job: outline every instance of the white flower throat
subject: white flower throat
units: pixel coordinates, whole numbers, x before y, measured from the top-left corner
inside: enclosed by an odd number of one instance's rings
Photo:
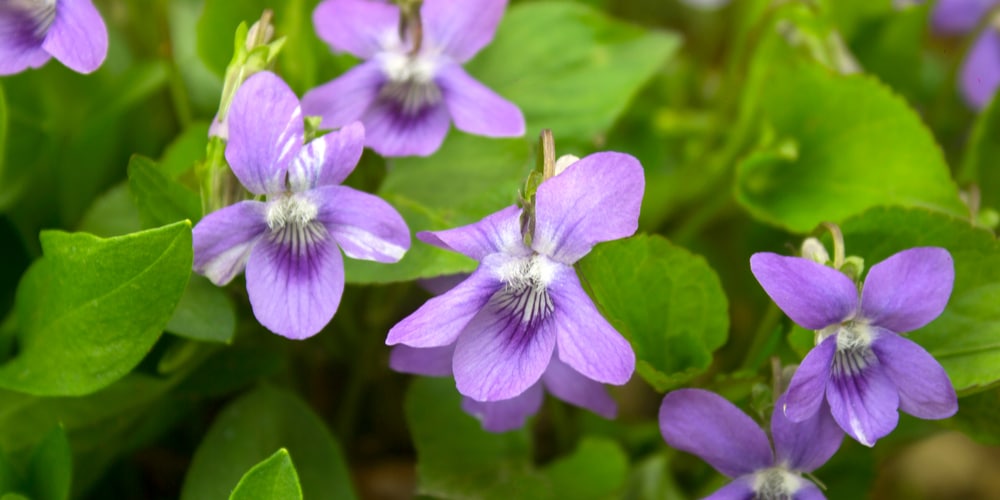
[[[528,257],[513,259],[501,266],[497,271],[497,277],[504,283],[504,287],[494,295],[497,305],[520,317],[522,324],[533,324],[547,317],[554,309],[553,303],[547,289],[552,282],[558,269],[558,264],[539,254]]]
[[[798,475],[781,466],[778,466],[762,470],[754,474],[752,487],[755,494],[753,498],[761,500],[791,500],[804,484],[804,480]]]
[[[315,243],[324,240],[327,234],[325,226],[317,221],[318,208],[313,201],[303,196],[293,193],[279,195],[274,199],[268,201],[267,206],[266,220],[272,240],[288,248],[296,255],[300,255],[305,252]]]
[[[26,14],[32,26],[32,34],[38,38],[44,38],[50,27],[54,21],[56,9],[56,0],[8,0],[7,4],[11,10]]]
[[[394,33],[383,40],[384,51],[376,56],[387,79],[379,93],[379,98],[397,103],[404,114],[409,115],[417,114],[430,106],[439,103],[442,98],[441,91],[434,80],[439,66],[438,57],[430,51],[425,49],[415,54],[411,54],[409,48],[399,41],[398,34]]]
[[[833,361],[832,372],[834,376],[855,376],[859,374],[867,367],[878,360],[870,347],[875,337],[875,332],[866,321],[850,320],[843,323],[831,326],[817,332],[817,344],[831,335],[836,335],[836,351]]]

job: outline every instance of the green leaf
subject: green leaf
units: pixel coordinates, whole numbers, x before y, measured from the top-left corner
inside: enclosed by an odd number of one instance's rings
[[[298,476],[288,451],[282,448],[266,460],[255,465],[244,475],[230,496],[230,500],[294,500],[303,498]]]
[[[196,122],[187,127],[166,149],[159,163],[159,171],[170,178],[176,178],[193,168],[196,162],[204,158],[208,141],[209,124],[205,122]]]
[[[680,46],[680,37],[664,31],[649,31],[613,19],[593,8],[573,3],[536,2],[515,5],[508,10],[501,23],[494,41],[468,65],[469,72],[495,91],[517,104],[526,116],[528,138],[536,137],[543,127],[552,129],[557,139],[592,141],[607,131],[639,90]]]
[[[1000,170],[996,163],[1000,155],[1000,143],[997,139],[1000,135],[1000,99],[993,99],[984,111],[980,113],[976,121],[963,163],[963,174],[964,180],[977,182],[979,186],[982,206],[1000,209]]]
[[[277,388],[264,386],[248,393],[233,402],[219,414],[198,448],[185,478],[181,498],[188,500],[225,498],[247,470],[270,455],[277,448],[286,448],[295,455],[304,498],[354,498],[350,476],[338,444],[319,418],[301,401],[291,394]]]
[[[156,341],[171,316],[186,286],[192,263],[192,246],[190,222],[180,223],[119,237],[103,239],[84,233],[42,232],[41,239],[44,255],[31,266],[22,279],[15,299],[20,329],[20,351],[17,357],[0,367],[0,387],[38,395],[81,395],[93,392],[114,382],[135,367]]]
[[[923,346],[942,364],[959,394],[976,391],[1000,381],[1000,310],[997,306],[1000,302],[1000,246],[992,233],[971,226],[968,221],[921,209],[877,208],[844,222],[843,228],[847,253],[863,257],[868,268],[899,251],[916,246],[940,246],[949,250],[955,262],[955,283],[949,303],[942,315],[926,326],[909,334],[909,338]]]
[[[713,352],[725,343],[728,335],[728,303],[717,275],[704,259],[658,236],[639,235],[631,238],[599,245],[577,264],[581,276],[604,315],[612,325],[630,341],[637,357],[637,369],[640,375],[658,390],[663,391],[677,386],[704,372],[711,365]]]
[[[393,205],[405,219],[411,232],[441,230],[469,224],[515,203],[518,190],[530,168],[528,161],[533,160],[528,142],[520,139],[501,140],[451,133],[441,149],[430,158],[405,158],[394,162],[377,194]],[[349,283],[378,283],[409,280],[472,271],[477,263],[467,257],[430,246],[414,239],[410,249],[400,263],[389,265],[346,258],[346,278]]]
[[[28,484],[34,500],[65,500],[69,498],[73,464],[70,446],[64,428],[60,425],[54,428],[37,446],[30,461],[28,471]]]
[[[4,169],[6,154],[6,146],[8,122],[8,110],[4,90],[2,85],[0,85],[0,180],[5,180]]]
[[[877,205],[897,205],[929,208],[960,216],[965,210],[940,150],[918,116],[904,101],[878,82],[862,75],[838,76],[810,62],[793,65],[776,66],[761,87],[760,114],[769,127],[771,138],[738,165],[736,184],[737,199],[755,218],[801,233],[809,232],[821,221],[839,221]]]
[[[1000,411],[1000,389],[992,389],[962,398],[959,404],[958,414],[942,422],[945,426],[962,432],[967,436],[981,443],[992,446],[1000,445],[1000,419],[996,419]]]
[[[154,161],[138,155],[131,157],[128,167],[129,187],[136,205],[139,211],[140,219],[145,227],[155,227],[183,220],[189,220],[195,223],[201,218],[201,203],[199,195],[167,176]]]
[[[112,237],[140,231],[142,227],[138,211],[129,189],[128,183],[123,181],[96,198],[82,218],[77,229],[82,232],[90,233],[100,237]]]
[[[212,342],[230,343],[236,331],[236,315],[234,303],[225,292],[205,278],[197,275],[192,275],[174,313],[165,328],[168,332],[191,339]]]
[[[628,458],[618,444],[608,439],[591,437],[582,440],[574,453],[551,464],[544,473],[551,483],[557,498],[588,499],[599,499],[617,497],[622,495],[614,495],[623,489],[628,469]]]

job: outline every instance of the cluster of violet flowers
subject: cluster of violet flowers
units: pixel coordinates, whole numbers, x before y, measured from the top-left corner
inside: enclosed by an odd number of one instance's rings
[[[506,6],[506,0],[426,0],[411,12],[389,3],[360,0],[324,0],[313,13],[317,32],[335,51],[353,54],[365,61],[339,78],[308,92],[301,102],[279,76],[264,70],[243,81],[228,108],[225,158],[241,185],[254,197],[207,214],[194,229],[194,270],[221,287],[243,272],[254,316],[269,330],[291,339],[304,339],[321,331],[336,313],[344,288],[343,256],[386,263],[399,261],[411,246],[407,223],[387,201],[341,184],[358,164],[365,145],[385,156],[430,155],[439,148],[452,123],[465,132],[496,137],[524,135],[525,123],[519,108],[470,77],[460,66],[490,42]],[[617,405],[603,384],[622,385],[630,380],[637,360],[629,343],[602,315],[584,290],[573,266],[598,243],[629,237],[636,232],[644,187],[643,167],[629,154],[606,152],[556,161],[551,137],[543,134],[541,182],[524,192],[521,201],[464,227],[416,234],[419,241],[473,258],[479,267],[453,288],[431,299],[387,332],[394,370],[431,376],[453,376],[466,411],[480,418],[485,429],[497,432],[518,428],[540,408],[544,392],[612,419]],[[793,322],[816,333],[816,345],[797,368],[770,416],[771,440],[755,421],[719,395],[699,389],[679,389],[664,396],[658,417],[662,434],[669,445],[697,455],[733,480],[711,498],[823,498],[820,488],[801,476],[823,465],[838,449],[844,434],[869,447],[896,428],[899,410],[924,419],[943,419],[957,412],[957,396],[944,370],[930,354],[902,334],[922,327],[943,313],[954,282],[954,262],[945,248],[911,248],[873,265],[862,282],[862,261],[843,258],[843,240],[835,230],[833,262],[818,241],[808,239],[801,257],[758,252],[750,258],[750,269],[767,294]],[[15,73],[56,58],[75,71],[91,72],[101,64],[107,52],[107,29],[90,0],[27,0],[0,4],[0,74]],[[943,0],[935,12],[935,27],[948,32],[972,29],[993,5],[989,2]],[[966,95],[980,107],[1000,81],[995,67],[963,70]],[[990,25],[972,50],[967,68],[1000,54],[1000,38]],[[307,115],[336,130],[322,135],[307,123]]]

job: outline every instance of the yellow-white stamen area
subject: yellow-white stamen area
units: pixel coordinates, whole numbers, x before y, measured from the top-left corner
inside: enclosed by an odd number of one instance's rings
[[[529,324],[544,318],[553,311],[554,306],[548,293],[547,289],[554,279],[560,265],[544,256],[536,254],[528,257],[514,258],[500,266],[496,271],[497,278],[504,283],[504,287],[497,294],[496,298],[499,305],[515,314],[520,314],[522,323]]]
[[[276,198],[269,201],[267,206],[266,221],[271,231],[278,231],[290,225],[300,228],[304,227],[315,219],[318,214],[318,208],[314,202],[306,197],[293,193],[280,195]]]
[[[399,104],[404,113],[416,113],[431,105],[438,103],[442,98],[441,92],[434,80],[441,63],[439,54],[434,50],[427,47],[426,40],[423,48],[415,55],[399,40],[398,33],[391,32],[382,37],[381,43],[383,50],[376,57],[387,80],[380,91],[379,97]]]
[[[827,338],[832,335],[836,335],[837,349],[840,352],[861,350],[869,348],[875,337],[874,329],[866,322],[862,320],[850,320],[842,323],[829,326],[821,330],[817,331],[816,342],[817,345]]]
[[[794,497],[794,494],[802,488],[805,480],[798,474],[793,472],[782,466],[776,466],[770,468],[758,471],[754,474],[752,487],[755,494],[755,499],[768,500],[789,499]]]

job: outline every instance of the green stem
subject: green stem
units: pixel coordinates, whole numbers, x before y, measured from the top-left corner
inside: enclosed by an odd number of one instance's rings
[[[773,349],[771,345],[775,339],[775,331],[782,314],[780,309],[772,302],[769,306],[757,329],[754,333],[752,343],[742,364],[741,369],[748,370],[755,370],[770,353]],[[780,332],[776,335],[780,336]]]

